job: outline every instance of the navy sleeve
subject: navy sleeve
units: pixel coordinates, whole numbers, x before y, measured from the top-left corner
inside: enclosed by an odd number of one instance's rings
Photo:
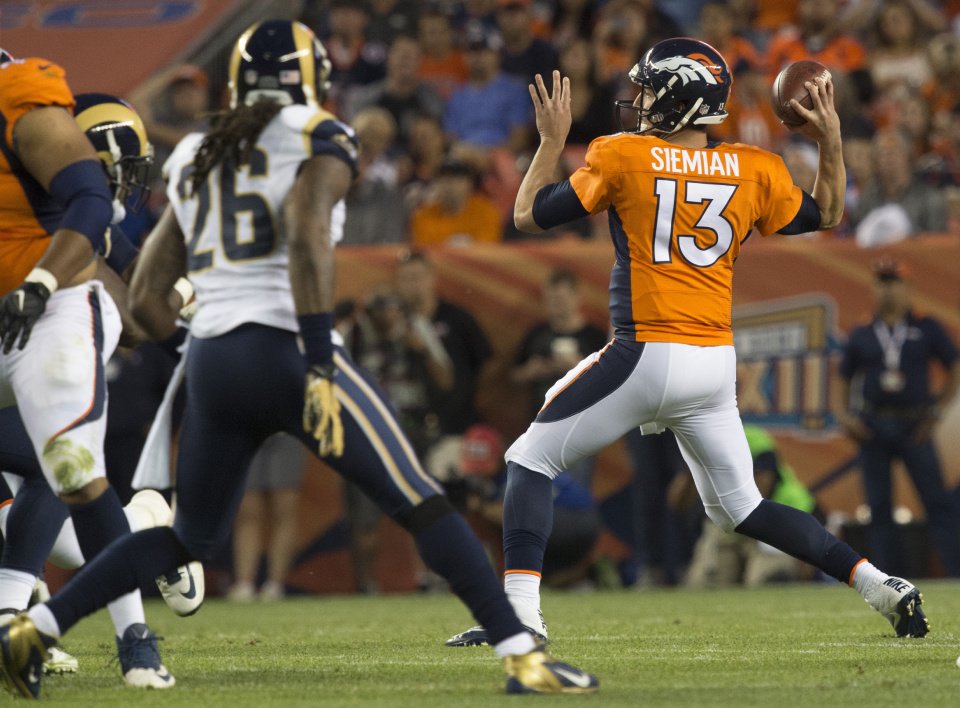
[[[779,234],[790,235],[806,233],[815,231],[819,229],[821,224],[821,216],[819,208],[811,195],[803,191],[801,204],[797,213],[789,223],[778,231]]]
[[[540,228],[544,230],[588,216],[589,212],[584,207],[568,179],[563,181],[542,187],[536,194],[532,211],[533,220]]]

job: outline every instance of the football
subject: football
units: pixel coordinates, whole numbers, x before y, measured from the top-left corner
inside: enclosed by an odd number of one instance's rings
[[[829,70],[821,63],[809,60],[793,62],[780,72],[773,83],[771,97],[773,109],[775,113],[786,126],[796,127],[801,125],[806,121],[798,115],[789,103],[791,99],[795,99],[805,108],[812,108],[812,100],[804,84],[818,77],[827,79],[831,77]]]

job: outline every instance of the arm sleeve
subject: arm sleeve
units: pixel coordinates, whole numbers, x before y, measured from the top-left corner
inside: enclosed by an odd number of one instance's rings
[[[542,187],[536,194],[532,211],[532,215],[535,222],[540,228],[545,230],[589,215],[568,179],[563,181]]]
[[[792,235],[806,233],[818,230],[820,228],[821,220],[820,210],[812,196],[801,190],[802,196],[802,200],[798,212],[790,222],[785,226],[778,230],[777,234]]]
[[[103,253],[106,236],[113,214],[112,197],[102,165],[99,160],[89,160],[83,159],[66,166],[57,173],[51,181],[48,191],[52,198],[62,206],[64,212],[58,227],[79,232],[91,242],[95,253]]]
[[[570,177],[569,181],[583,208],[590,214],[600,213],[608,208],[612,199],[612,194],[619,181],[618,158],[610,137],[601,137],[592,141],[588,148],[585,158],[586,164],[580,168]]]
[[[793,220],[800,210],[803,192],[794,182],[781,157],[767,152],[770,163],[763,171],[767,181],[764,185],[764,201],[762,210],[756,223],[757,228],[764,237],[779,231]]]

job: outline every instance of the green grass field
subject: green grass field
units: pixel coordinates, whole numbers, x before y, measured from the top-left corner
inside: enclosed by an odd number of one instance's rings
[[[43,699],[51,705],[200,707],[225,706],[515,706],[521,703],[611,706],[960,706],[960,584],[929,581],[921,585],[933,630],[925,640],[895,639],[889,626],[852,591],[838,586],[810,585],[710,592],[675,590],[545,595],[544,604],[555,655],[597,673],[601,680],[601,692],[593,696],[521,697],[502,695],[502,667],[489,648],[450,649],[442,641],[471,624],[468,615],[452,596],[324,597],[294,599],[278,604],[233,605],[213,599],[193,618],[178,619],[156,600],[148,605],[148,619],[159,635],[165,662],[178,680],[172,691],[142,692],[122,687],[105,612],[83,622],[66,638],[65,647],[81,659],[79,675],[45,678]]]

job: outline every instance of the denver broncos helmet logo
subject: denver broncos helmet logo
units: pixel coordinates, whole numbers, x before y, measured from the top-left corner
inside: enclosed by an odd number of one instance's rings
[[[714,85],[722,83],[721,68],[715,65],[709,58],[702,54],[696,54],[689,56],[674,56],[659,61],[652,64],[652,68],[656,71],[664,71],[677,74],[681,79],[684,86],[692,81],[700,81]]]

